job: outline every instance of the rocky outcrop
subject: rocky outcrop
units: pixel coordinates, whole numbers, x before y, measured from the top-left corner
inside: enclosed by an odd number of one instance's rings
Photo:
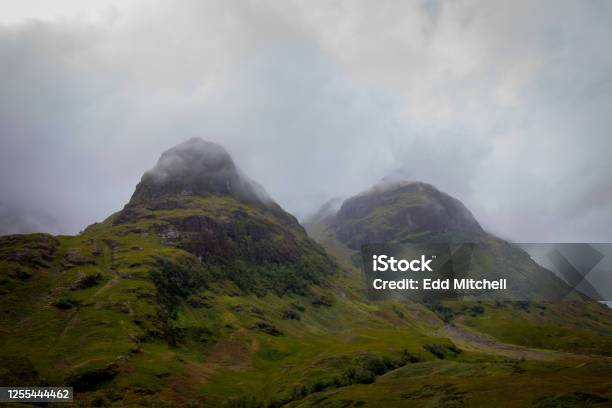
[[[376,186],[369,190],[345,201],[336,215],[329,222],[339,239],[352,248],[359,249],[363,244],[426,239],[436,236],[448,234],[468,240],[479,239],[485,232],[468,209],[458,200],[440,191],[431,185],[419,182],[395,183],[388,187]]]
[[[54,256],[59,245],[59,241],[54,237],[48,234],[30,234],[28,235],[12,235],[0,237],[0,260],[9,261],[36,268],[41,268],[48,267]]]

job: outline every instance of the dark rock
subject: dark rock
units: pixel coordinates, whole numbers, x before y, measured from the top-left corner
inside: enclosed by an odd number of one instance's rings
[[[287,310],[283,312],[282,317],[283,319],[288,320],[301,320],[301,316],[299,314],[292,310]]]
[[[67,250],[65,254],[61,265],[65,268],[71,268],[77,266],[88,265],[95,265],[95,259],[92,258],[83,254],[80,249],[76,248],[72,248]]]
[[[75,300],[69,298],[63,297],[59,299],[52,303],[53,306],[61,310],[66,310],[71,309],[78,306],[80,304]]]
[[[291,303],[292,308],[293,308],[301,312],[303,312],[307,309],[305,307],[299,304],[293,303]]]
[[[251,327],[251,329],[261,331],[272,336],[281,336],[283,333],[279,330],[273,325],[269,323],[261,321],[255,323],[255,325]]]
[[[103,242],[107,245],[113,250],[114,250],[119,247],[125,245],[121,243],[110,239],[104,239]]]
[[[119,372],[117,364],[112,363],[105,367],[101,368],[93,369],[83,372],[72,374],[65,379],[66,386],[74,387],[74,392],[79,392],[92,391],[98,388],[100,385],[113,379]]]
[[[180,236],[179,232],[173,225],[169,224],[157,224],[153,227],[155,232],[161,239],[162,244],[170,246],[174,246],[178,245]]]
[[[77,279],[71,286],[71,290],[80,290],[89,288],[95,286],[101,281],[102,275],[98,272],[88,274],[80,273]]]
[[[325,296],[320,296],[316,298],[311,302],[311,303],[316,306],[332,307],[332,300]]]
[[[187,304],[192,307],[195,308],[208,308],[206,309],[213,308],[211,307],[213,306],[206,302],[206,299],[199,296],[190,296],[187,300]]]
[[[233,310],[237,312],[244,312],[259,316],[263,316],[264,312],[260,309],[252,305],[245,305],[239,304],[232,307],[232,311]]]
[[[29,279],[32,277],[32,273],[28,270],[22,267],[17,267],[14,272],[14,276],[18,279],[24,281]]]

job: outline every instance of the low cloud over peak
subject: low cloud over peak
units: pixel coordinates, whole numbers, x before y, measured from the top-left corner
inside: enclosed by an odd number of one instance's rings
[[[243,200],[260,204],[265,204],[272,201],[262,187],[251,180],[240,171],[227,151],[220,145],[197,138],[192,138],[163,152],[155,166],[144,174],[133,195],[131,201],[154,199],[164,195],[202,195],[211,193],[230,195]]]

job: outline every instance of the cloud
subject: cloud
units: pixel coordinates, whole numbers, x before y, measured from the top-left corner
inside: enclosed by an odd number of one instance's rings
[[[52,10],[4,7],[5,23],[0,22],[0,194],[7,208],[22,208],[22,218],[41,212],[58,221],[56,225],[40,225],[53,231],[72,233],[122,207],[145,170],[151,168],[163,150],[195,136],[224,145],[247,175],[261,183],[276,201],[302,218],[331,197],[347,196],[368,188],[385,175],[394,174],[429,182],[464,201],[485,227],[503,236],[522,241],[609,241],[612,237],[612,170],[609,163],[612,93],[612,55],[606,51],[612,36],[612,7],[608,2],[539,1],[500,2],[478,1],[347,1],[299,2],[236,1],[130,2],[97,3],[86,11],[66,2]],[[10,231],[23,230],[12,221]]]
[[[197,138],[192,138],[163,152],[155,166],[144,174],[129,203],[140,200],[149,201],[168,194],[200,194],[215,193],[230,194],[244,200],[259,204],[268,204],[272,202],[263,188],[243,174],[235,164],[229,154],[222,146]]]

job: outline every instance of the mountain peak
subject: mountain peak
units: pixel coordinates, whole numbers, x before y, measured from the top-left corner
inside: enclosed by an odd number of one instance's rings
[[[163,152],[155,166],[144,174],[131,199],[131,203],[156,199],[168,195],[205,195],[210,193],[231,196],[250,203],[266,204],[272,201],[262,187],[244,175],[236,165],[228,152],[221,145],[198,138],[192,138]]]
[[[394,178],[384,178],[369,189],[346,200],[330,223],[336,232],[338,238],[352,248],[358,248],[365,243],[372,243],[426,239],[448,235],[459,237],[464,240],[472,240],[482,235],[484,231],[468,209],[458,200],[440,191],[431,184]]]
[[[381,193],[399,188],[411,184],[419,185],[426,184],[420,182],[410,181],[400,177],[394,176],[385,176],[370,188],[358,194],[358,196],[372,194],[377,193]]]

